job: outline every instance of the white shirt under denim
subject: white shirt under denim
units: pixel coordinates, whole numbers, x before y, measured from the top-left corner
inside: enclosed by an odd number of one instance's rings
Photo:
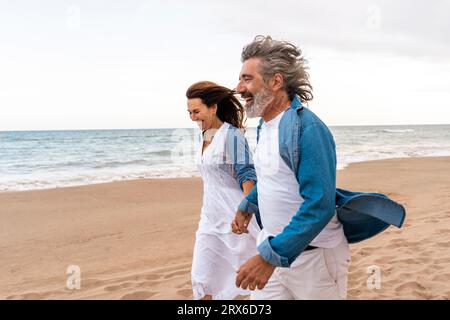
[[[280,156],[279,151],[278,126],[284,111],[275,118],[262,124],[260,136],[254,157],[255,168],[258,179],[258,202],[262,224],[264,226],[262,239],[279,234],[288,225],[292,218],[297,212],[304,199],[300,196],[299,191],[300,187],[293,172],[286,164]],[[337,246],[345,238],[342,227],[334,214],[332,219],[310,244],[317,247],[330,248]]]
[[[291,264],[290,268],[277,268],[265,289],[252,293],[252,299],[334,299],[345,298],[348,261],[348,246],[342,227],[335,215],[332,219],[310,244],[320,248],[312,250],[305,251]],[[284,111],[275,118],[262,124],[260,135],[254,158],[255,168],[258,180],[258,205],[263,229],[258,236],[258,245],[269,236],[274,236],[281,233],[295,215],[304,200],[299,193],[299,185],[293,172],[284,162],[279,153],[278,127]]]

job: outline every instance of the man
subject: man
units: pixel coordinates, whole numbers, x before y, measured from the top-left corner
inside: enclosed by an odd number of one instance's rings
[[[336,188],[336,157],[333,137],[324,123],[303,104],[312,99],[309,77],[300,49],[288,42],[274,40],[270,37],[258,36],[242,50],[243,64],[236,91],[247,101],[245,105],[248,117],[261,117],[258,133],[258,140],[254,161],[258,182],[251,193],[243,200],[232,224],[232,230],[236,233],[248,232],[246,228],[251,217],[255,213],[263,228],[258,237],[258,254],[247,261],[237,271],[236,286],[252,290],[251,299],[346,299],[349,258],[348,243],[341,224],[336,216],[335,204]]]

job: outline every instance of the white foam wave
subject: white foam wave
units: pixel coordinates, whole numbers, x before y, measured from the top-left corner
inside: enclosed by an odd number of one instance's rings
[[[414,132],[414,129],[383,129],[382,132],[387,133],[407,133]]]

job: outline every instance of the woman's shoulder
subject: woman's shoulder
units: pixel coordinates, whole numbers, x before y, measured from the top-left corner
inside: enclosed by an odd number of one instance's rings
[[[238,128],[233,125],[229,123],[225,122],[227,125],[228,123],[228,132],[232,132],[232,133],[244,135],[245,130],[242,128]]]
[[[245,136],[245,130],[242,128],[238,128],[230,124],[229,123],[229,127],[227,131],[227,139],[232,139],[230,138],[241,140],[239,141],[243,142],[246,140],[247,140]]]

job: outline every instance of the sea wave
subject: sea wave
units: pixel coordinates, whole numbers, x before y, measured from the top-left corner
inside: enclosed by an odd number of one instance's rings
[[[89,131],[2,133],[0,140],[0,191],[27,190],[71,186],[143,178],[165,178],[198,176],[195,160],[196,147],[189,149],[196,136],[196,131],[189,129],[151,129],[145,130]],[[428,126],[406,126],[331,127],[336,142],[338,169],[343,169],[350,163],[364,161],[403,157],[450,156],[450,125]],[[256,145],[256,130],[250,127],[246,134],[250,148],[254,153]]]
[[[384,129],[380,131],[383,131],[381,132],[388,133],[408,133],[416,131],[413,129]]]
[[[143,171],[125,172],[98,171],[87,173],[74,172],[65,176],[58,175],[35,177],[37,178],[27,178],[23,176],[17,177],[10,177],[10,179],[0,179],[0,192],[26,191],[28,190],[47,189],[78,186],[103,183],[141,179],[177,178],[199,177],[199,173],[193,168],[182,168],[180,167],[176,170],[168,169],[156,169]]]

